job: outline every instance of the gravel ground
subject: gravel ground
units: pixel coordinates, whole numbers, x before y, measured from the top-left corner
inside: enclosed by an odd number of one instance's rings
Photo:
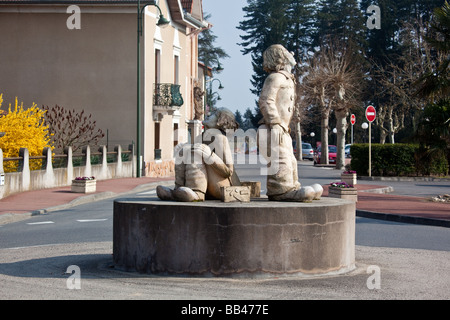
[[[313,277],[301,277],[297,276],[281,277],[247,278],[243,277],[225,278],[146,275],[122,272],[114,269],[112,263],[112,242],[98,242],[69,245],[52,245],[0,250],[0,299],[5,300],[13,299],[92,300],[114,299],[185,300],[293,300],[301,299],[308,300],[322,299],[339,300],[396,300],[422,299],[431,300],[446,300],[450,298],[450,252],[412,249],[385,248],[356,246],[356,269],[344,275]],[[69,289],[78,283],[71,281],[75,274],[66,273],[68,266],[76,265],[80,272],[80,289]],[[379,289],[373,287],[379,283]]]

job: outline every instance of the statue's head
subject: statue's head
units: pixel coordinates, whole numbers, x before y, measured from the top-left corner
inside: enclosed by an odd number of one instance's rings
[[[218,129],[224,131],[228,129],[235,130],[239,128],[239,124],[236,122],[234,114],[229,110],[225,108],[220,108],[215,111],[208,116],[203,122],[205,129]]]
[[[269,73],[272,72],[276,72],[282,70],[289,71],[295,66],[296,62],[292,54],[285,48],[281,45],[277,44],[269,47],[263,54],[263,67],[265,71]]]

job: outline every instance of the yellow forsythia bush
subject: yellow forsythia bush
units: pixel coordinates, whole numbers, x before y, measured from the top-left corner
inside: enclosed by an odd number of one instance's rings
[[[39,109],[35,103],[29,108],[25,110],[22,102],[19,106],[17,97],[13,110],[10,103],[8,112],[4,111],[0,113],[0,132],[5,132],[5,134],[0,140],[0,148],[2,149],[4,158],[19,156],[19,152],[20,148],[27,148],[30,156],[38,156],[42,155],[43,149],[47,147],[52,147],[50,144],[50,136],[48,129],[44,122],[44,117],[45,111]],[[4,168],[5,172],[15,171],[17,164],[12,161],[4,161]],[[30,170],[36,170],[42,168],[42,160],[35,160],[30,160]],[[0,108],[3,101],[0,94]]]

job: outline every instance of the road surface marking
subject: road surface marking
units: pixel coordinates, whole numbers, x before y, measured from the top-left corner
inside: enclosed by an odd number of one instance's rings
[[[55,222],[51,221],[42,221],[44,222],[40,222],[26,223],[29,225],[35,225],[48,224],[52,224]]]
[[[150,190],[150,191],[139,193],[139,195],[147,195],[156,194],[156,190]]]
[[[96,222],[105,221],[109,219],[86,219],[84,220],[77,220],[77,221],[82,223],[87,222]]]
[[[17,250],[31,248],[45,247],[50,246],[54,246],[59,244],[44,244],[42,245],[35,245],[19,247],[6,248],[4,249],[13,250]]]

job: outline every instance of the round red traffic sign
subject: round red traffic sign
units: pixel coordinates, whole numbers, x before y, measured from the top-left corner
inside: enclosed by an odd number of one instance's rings
[[[372,106],[368,106],[366,109],[365,116],[366,114],[366,118],[369,122],[373,122],[375,120],[376,116],[376,111],[374,107]]]
[[[351,114],[351,124],[354,125],[356,121],[356,118],[354,114]]]

